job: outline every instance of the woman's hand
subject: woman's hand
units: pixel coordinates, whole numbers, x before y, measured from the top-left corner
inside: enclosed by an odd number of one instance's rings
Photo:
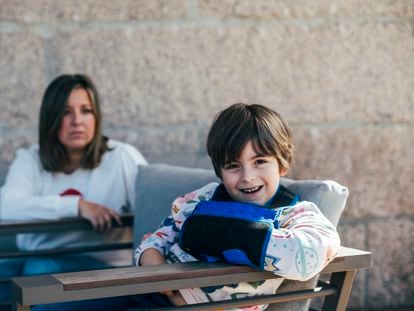
[[[158,250],[153,248],[149,248],[142,253],[140,260],[140,264],[141,266],[148,265],[155,265],[163,264],[167,263],[164,257]],[[164,291],[160,293],[163,294],[167,296],[172,304],[176,306],[186,305],[186,303],[182,296],[178,290],[175,290],[171,291]]]
[[[97,231],[103,231],[108,230],[112,228],[112,220],[115,220],[120,226],[122,223],[119,214],[115,211],[106,207],[90,202],[80,199],[79,201],[78,208],[80,217],[90,221],[93,227]]]

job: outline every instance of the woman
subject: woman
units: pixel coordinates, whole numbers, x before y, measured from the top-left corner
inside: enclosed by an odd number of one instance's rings
[[[139,164],[146,164],[145,158],[133,146],[106,138],[101,131],[101,113],[98,92],[90,78],[80,74],[73,75],[61,75],[51,82],[44,94],[40,111],[39,128],[39,144],[17,151],[17,157],[11,165],[4,185],[1,190],[1,198],[0,205],[2,218],[8,220],[57,219],[67,217],[80,217],[90,221],[95,229],[95,233],[75,232],[68,234],[20,234],[17,239],[17,244],[20,250],[34,250],[61,247],[72,247],[118,241],[131,241],[131,229],[111,228],[112,221],[120,222],[120,214],[129,211],[135,200],[134,186]],[[23,275],[63,272],[110,267],[120,259],[83,254],[56,256],[52,258],[33,258],[20,262],[13,260],[14,268],[9,267],[10,261],[0,262],[0,276]]]

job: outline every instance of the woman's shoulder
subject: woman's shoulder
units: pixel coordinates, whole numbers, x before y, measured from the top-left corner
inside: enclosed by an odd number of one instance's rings
[[[109,148],[113,150],[117,150],[123,152],[138,151],[138,149],[134,146],[128,143],[116,140],[110,139],[109,139],[107,143]]]
[[[16,158],[21,159],[19,158],[23,158],[27,160],[31,160],[40,161],[39,148],[40,147],[36,144],[34,144],[27,147],[22,147],[17,149],[16,152]]]
[[[147,162],[144,157],[138,149],[134,146],[128,143],[110,139],[109,141],[108,139],[108,146],[110,150],[106,153],[109,157],[122,158],[128,158],[132,159],[139,164],[146,164]]]
[[[19,169],[30,170],[34,169],[39,170],[43,170],[39,153],[39,148],[37,144],[35,144],[28,147],[21,147],[16,150],[15,157],[10,167],[12,169]]]

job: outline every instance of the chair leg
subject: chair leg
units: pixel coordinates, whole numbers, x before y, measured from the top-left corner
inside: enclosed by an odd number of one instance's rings
[[[339,289],[339,294],[334,296],[326,296],[324,303],[322,310],[325,311],[345,311],[351,291],[353,282],[357,270],[350,270],[352,271],[339,272],[333,273],[330,280],[330,284],[335,286]]]

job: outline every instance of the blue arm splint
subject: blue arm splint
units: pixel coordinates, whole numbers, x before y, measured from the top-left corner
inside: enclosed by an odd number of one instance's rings
[[[259,269],[263,269],[267,246],[269,242],[273,229],[279,227],[277,220],[277,211],[265,208],[252,204],[236,202],[206,201],[201,201],[196,207],[193,212],[185,221],[182,226],[179,239],[180,246],[186,251],[201,260],[209,261],[224,260],[230,263],[248,265]]]

